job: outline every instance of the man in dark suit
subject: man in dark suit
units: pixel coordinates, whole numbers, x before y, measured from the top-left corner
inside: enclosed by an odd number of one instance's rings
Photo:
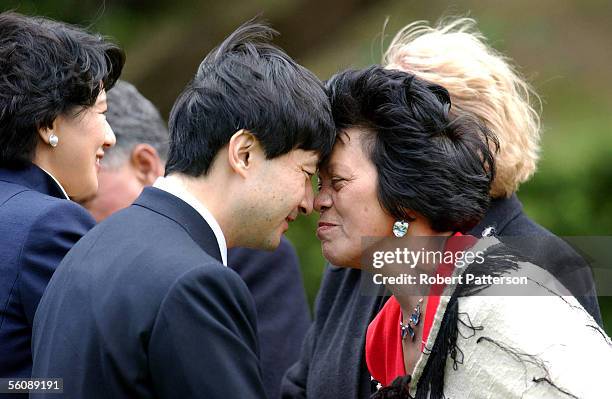
[[[313,196],[310,180],[320,157],[329,153],[335,137],[327,98],[320,81],[268,41],[275,31],[251,21],[238,29],[202,61],[195,77],[176,101],[170,116],[170,146],[165,176],[142,192],[134,204],[97,225],[69,252],[54,275],[36,313],[33,335],[34,377],[63,377],[64,396],[78,398],[194,398],[265,398],[260,368],[255,305],[243,280],[227,266],[227,248],[238,246],[265,249],[276,249],[283,233],[300,212],[311,213]]]
[[[298,358],[302,342],[311,320],[296,252],[290,241],[283,237],[278,248],[273,252],[236,247],[228,250],[228,266],[238,273],[247,286],[254,300],[257,315],[262,375],[266,393],[269,398],[277,398],[280,394],[280,384],[283,374]],[[151,186],[163,173],[168,150],[168,133],[165,123],[155,106],[138,92],[134,86],[124,81],[118,81],[113,89],[107,94],[108,110],[106,117],[116,136],[116,143],[112,150],[107,150],[99,174],[99,186],[96,195],[83,203],[99,223],[115,212],[130,206],[146,186]]]

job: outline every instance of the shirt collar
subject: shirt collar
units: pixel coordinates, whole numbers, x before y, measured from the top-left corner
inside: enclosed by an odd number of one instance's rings
[[[63,187],[60,183],[50,172],[43,168],[39,166],[39,168],[45,172],[46,174],[50,176],[60,189],[66,199],[70,199],[68,195]]]
[[[153,186],[177,197],[185,202],[197,211],[208,224],[211,228],[217,240],[221,255],[223,264],[227,267],[227,246],[225,238],[220,226],[210,211],[192,194],[188,190],[182,182],[178,178],[171,176],[166,177],[158,177]]]

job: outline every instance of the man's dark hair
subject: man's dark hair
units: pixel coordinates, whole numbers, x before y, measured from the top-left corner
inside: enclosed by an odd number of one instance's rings
[[[119,80],[113,89],[107,96],[108,110],[106,117],[116,137],[116,145],[110,149],[106,150],[107,154],[104,159],[105,164],[112,166],[120,166],[128,159],[135,145],[142,143],[149,144],[155,149],[162,160],[167,160],[168,142],[168,131],[165,123],[156,107],[147,99],[131,84],[125,81]]]
[[[221,45],[206,56],[200,65],[194,78],[175,102],[169,118],[170,144],[166,173],[180,172],[192,176],[199,176],[207,173],[217,152],[227,144],[234,133],[241,129],[250,131],[261,144],[268,159],[282,155],[294,149],[314,150],[324,157],[330,152],[334,141],[334,129],[329,103],[322,84],[313,74],[298,64],[280,49],[270,43],[276,32],[265,24],[249,21],[232,33]]]
[[[99,35],[89,33],[78,27],[40,17],[31,17],[12,12],[0,13],[0,166],[17,167],[32,160],[40,128],[51,128],[54,120],[61,114],[69,112],[78,113],[81,109],[93,106],[101,89],[110,90],[120,75],[126,57],[122,50]]]
[[[490,185],[495,173],[493,153],[498,145],[494,136],[481,124],[465,116],[452,118],[449,114],[451,104],[448,92],[441,86],[424,81],[410,74],[394,70],[386,70],[379,66],[373,66],[362,70],[349,70],[335,75],[327,83],[334,120],[338,130],[354,127],[362,128],[370,133],[364,144],[371,160],[377,169],[378,181],[378,199],[384,209],[396,219],[410,220],[406,211],[412,210],[425,216],[435,231],[468,231],[480,221],[488,207]]]

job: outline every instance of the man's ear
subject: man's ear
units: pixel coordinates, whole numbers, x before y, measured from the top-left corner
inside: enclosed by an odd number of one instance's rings
[[[230,139],[228,146],[228,160],[230,168],[236,173],[244,177],[251,167],[253,163],[255,154],[259,149],[259,142],[253,134],[247,130],[241,129],[235,133]]]
[[[141,143],[136,145],[132,150],[130,156],[130,164],[134,170],[137,178],[143,185],[148,186],[153,184],[157,178],[164,174],[164,166],[155,148],[148,144]]]

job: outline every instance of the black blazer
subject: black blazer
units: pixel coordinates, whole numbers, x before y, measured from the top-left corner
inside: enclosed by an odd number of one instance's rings
[[[367,399],[375,391],[365,361],[365,337],[368,325],[382,307],[388,298],[381,289],[380,296],[364,295],[361,290],[362,278],[368,278],[360,270],[336,267],[329,265],[326,269],[315,307],[315,319],[305,338],[300,360],[289,369],[284,378],[281,386],[282,398],[294,398],[333,399],[352,398]],[[519,200],[514,195],[510,198],[494,200],[483,221],[470,234],[479,235],[485,227],[494,225],[501,240],[506,235],[514,236],[541,237],[544,243],[550,246],[545,252],[537,245],[523,247],[536,262],[548,256],[542,264],[548,265],[549,270],[563,268],[563,265],[554,265],[554,259],[566,260],[571,259],[571,253],[576,254],[566,243],[532,221],[524,214]],[[601,321],[596,298],[590,296],[583,304],[596,320]],[[584,285],[588,286],[592,281],[590,274],[584,273]],[[574,258],[572,264],[581,262]],[[587,307],[590,302],[596,306]],[[563,254],[554,257],[550,254]]]
[[[218,244],[210,227],[192,207],[176,197],[156,188],[146,188],[133,205],[115,214],[95,227],[77,243],[64,259],[51,280],[37,311],[33,331],[33,377],[63,377],[65,398],[265,398],[260,372],[255,309],[251,295],[241,278],[231,269],[222,265]]]
[[[95,223],[90,214],[78,204],[66,199],[60,188],[50,176],[34,164],[17,170],[0,168],[0,378],[30,377],[32,363],[31,346],[32,323],[37,306],[51,276],[66,253]],[[18,394],[14,397],[24,397]]]

